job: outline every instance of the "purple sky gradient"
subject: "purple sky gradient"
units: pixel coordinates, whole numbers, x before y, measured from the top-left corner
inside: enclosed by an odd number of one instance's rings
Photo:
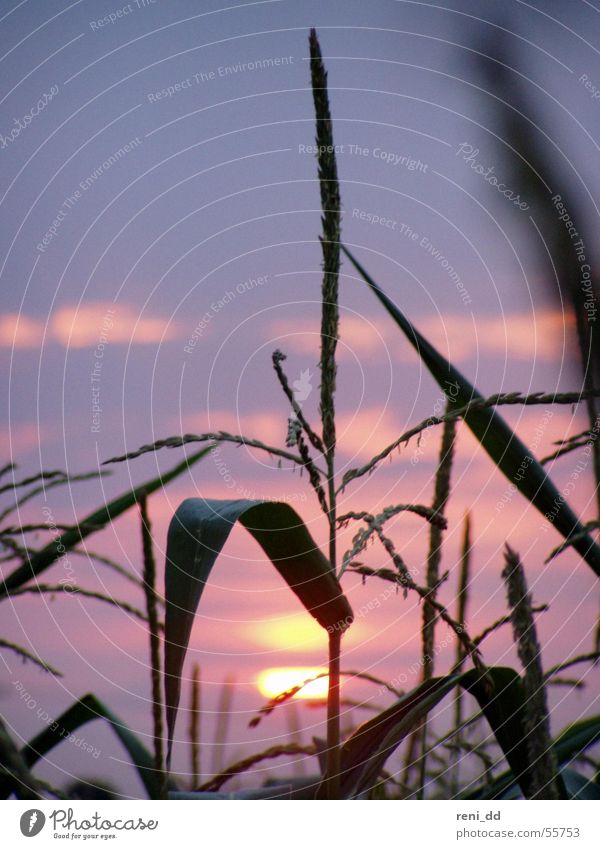
[[[321,259],[319,194],[314,156],[303,150],[315,140],[306,36],[316,25],[327,66],[344,211],[343,237],[412,322],[485,394],[498,391],[577,390],[580,381],[572,350],[572,318],[550,294],[540,238],[531,217],[479,176],[458,152],[461,143],[527,202],[525,191],[513,182],[515,159],[500,119],[498,93],[478,71],[477,56],[495,55],[491,38],[504,32],[511,79],[524,87],[544,147],[577,198],[589,234],[597,224],[599,101],[581,75],[600,92],[600,15],[588,4],[534,3],[298,2],[275,0],[219,8],[217,2],[154,1],[100,27],[97,21],[127,7],[121,2],[26,2],[1,4],[0,193],[0,281],[4,455],[27,473],[56,467],[79,473],[142,444],[177,433],[222,429],[284,445],[288,408],[271,367],[271,351],[283,349],[290,381],[309,371],[305,412],[317,421]],[[229,674],[236,678],[230,741],[221,763],[274,743],[289,732],[284,710],[249,732],[246,722],[261,703],[255,676],[267,666],[324,664],[327,646],[245,531],[235,529],[203,598],[186,668],[195,660],[203,669],[203,736],[210,742],[222,681]],[[444,559],[451,576],[441,592],[444,603],[454,609],[463,514],[472,510],[475,540],[470,628],[476,633],[505,611],[501,552],[506,540],[523,555],[535,602],[551,604],[538,621],[546,666],[591,648],[599,598],[591,570],[570,552],[545,568],[542,561],[561,539],[518,494],[497,508],[508,485],[461,427]],[[15,680],[52,716],[91,690],[141,734],[151,734],[147,637],[141,622],[100,602],[26,597],[4,602],[2,636],[28,646],[66,673],[56,680],[2,652],[1,711],[16,737],[27,739],[43,727],[35,709],[26,710]],[[440,390],[347,262],[340,279],[341,334],[338,388],[340,473],[364,462],[411,425],[436,411]],[[290,499],[323,546],[326,528],[307,480],[252,450],[225,446],[150,500],[161,578],[167,524],[179,501],[188,496]],[[345,667],[396,679],[419,660],[420,607],[399,595],[374,603],[387,586],[347,575],[343,583],[359,616],[346,641]],[[390,503],[431,501],[439,434],[433,430],[345,492],[339,510],[382,508]],[[41,522],[44,504],[64,523],[182,460],[183,448],[135,459],[102,480],[52,490],[17,515],[22,522]],[[70,743],[56,749],[38,774],[62,786],[70,775],[108,777],[125,796],[141,792],[109,730],[94,722],[79,733],[101,751],[96,759]],[[513,408],[505,416],[541,457],[554,441],[586,427],[583,409]],[[140,574],[141,554],[137,518],[131,513],[88,543]],[[597,711],[599,673],[592,670],[582,691],[552,690],[553,728]],[[393,523],[395,539],[415,573],[423,572],[428,536],[421,520],[404,516]],[[144,605],[126,581],[81,557],[71,558],[78,582]],[[595,517],[592,474],[578,482],[570,501],[586,520]],[[516,663],[507,629],[485,643],[486,662]],[[323,732],[324,710],[299,707],[304,742]],[[59,91],[11,141],[11,130],[54,85]],[[173,763],[183,774],[189,767],[183,711]],[[388,703],[366,684],[353,682],[344,688],[352,699]],[[580,458],[574,453],[554,466],[556,483],[565,485]],[[453,664],[454,647],[440,626],[439,670]],[[387,565],[375,547],[364,556],[369,565]],[[444,702],[433,721],[442,729],[449,705]],[[202,761],[207,772],[214,756],[208,744]],[[47,579],[61,579],[58,563]]]

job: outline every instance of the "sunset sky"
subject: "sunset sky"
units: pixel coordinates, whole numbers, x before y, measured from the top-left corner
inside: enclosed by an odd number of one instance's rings
[[[3,460],[17,462],[24,477],[41,469],[94,470],[106,459],[167,436],[225,429],[283,447],[289,410],[270,363],[275,348],[287,353],[286,373],[304,389],[303,412],[317,423],[321,267],[319,194],[308,61],[308,30],[316,26],[327,66],[343,206],[342,238],[419,330],[483,392],[579,390],[572,317],[560,303],[527,187],[520,186],[500,92],[491,84],[502,62],[529,105],[528,128],[576,199],[586,234],[597,228],[600,54],[586,34],[599,25],[598,10],[583,2],[335,2],[272,0],[223,6],[213,0],[11,2],[0,4],[1,309],[0,322]],[[323,733],[324,710],[298,703],[248,730],[247,722],[264,701],[256,679],[265,668],[321,668],[326,661],[326,640],[243,529],[235,528],[203,597],[190,645],[174,761],[175,771],[189,772],[186,711],[192,663],[202,666],[203,739],[208,743],[215,727],[223,680],[236,680],[226,751],[206,745],[203,772],[280,741],[297,720],[304,743]],[[473,580],[468,628],[475,634],[506,611],[502,550],[507,540],[523,557],[535,602],[551,605],[538,619],[546,667],[591,648],[600,595],[591,569],[570,551],[545,567],[542,562],[561,539],[518,494],[503,499],[509,485],[461,425],[443,564],[451,572],[440,598],[455,610],[462,519],[470,509],[474,527]],[[24,596],[3,603],[2,635],[41,655],[65,674],[55,679],[3,651],[0,708],[15,736],[25,741],[43,728],[37,708],[54,715],[92,690],[151,744],[147,633],[141,621],[94,600]],[[347,262],[340,277],[340,330],[338,388],[338,472],[361,465],[414,423],[443,408],[438,386]],[[149,501],[161,587],[167,523],[185,497],[283,499],[293,504],[325,551],[326,525],[307,479],[254,450],[223,446]],[[379,582],[348,575],[342,580],[357,617],[344,642],[343,669],[360,670],[409,686],[418,679],[420,606]],[[431,429],[344,492],[339,510],[376,510],[400,502],[431,503],[440,432]],[[172,467],[197,445],[131,459],[100,480],[50,490],[14,515],[14,521],[40,523],[46,506],[57,523],[70,523],[121,492]],[[124,796],[141,792],[110,731],[97,721],[78,733],[100,750],[97,758],[65,742],[38,771],[61,786],[72,776],[107,777]],[[501,412],[538,457],[552,452],[552,442],[586,428],[584,408],[535,406]],[[138,517],[132,512],[85,544],[140,574],[142,566]],[[580,692],[558,687],[551,691],[553,729],[597,709],[599,674],[593,670]],[[393,521],[393,537],[415,575],[422,582],[429,534],[422,519],[404,515]],[[73,555],[76,583],[143,605],[142,594],[105,567]],[[576,485],[569,502],[587,521],[595,515],[592,469]],[[483,643],[487,663],[516,663],[507,628]],[[355,701],[389,704],[390,699],[365,682],[351,681],[342,692]],[[439,625],[437,672],[454,662],[455,644]],[[554,464],[553,478],[564,486],[581,456],[572,454]],[[389,566],[384,552],[370,547],[363,560],[371,566]],[[474,163],[492,169],[510,197],[476,171]],[[44,578],[58,583],[63,567],[57,563]],[[443,728],[448,700],[433,713]],[[350,547],[353,529],[342,533],[341,551]],[[24,708],[23,689],[37,702]],[[354,723],[372,714],[354,709]]]

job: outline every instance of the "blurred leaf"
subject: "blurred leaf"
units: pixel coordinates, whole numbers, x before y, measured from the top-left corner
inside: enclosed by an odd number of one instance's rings
[[[305,607],[324,628],[345,630],[352,620],[353,614],[329,562],[318,548],[299,515],[287,503],[246,500],[209,500],[191,498],[184,501],[177,510],[170,524],[167,541],[165,581],[166,612],[165,623],[165,688],[168,734],[168,763],[170,763],[173,736],[181,689],[181,674],[197,607],[212,568],[236,521],[240,522],[261,546],[280,574]]]
[[[596,716],[582,720],[567,727],[556,739],[554,746],[559,763],[563,763],[586,750],[586,749],[600,741],[600,714]]]
[[[0,798],[7,799],[13,792],[19,799],[41,799],[42,797],[37,781],[30,773],[28,767],[3,722],[0,718]]]
[[[107,721],[125,748],[147,791],[150,798],[160,798],[160,778],[156,772],[152,755],[133,732],[107,707],[92,694],[87,694],[76,702],[26,745],[20,753],[26,765],[31,767],[52,749],[76,730],[88,722],[97,719],[103,719]]]
[[[563,769],[561,773],[570,799],[589,800],[596,800],[600,799],[600,787],[592,780],[571,769]]]
[[[481,408],[470,411],[464,415],[464,421],[499,469],[543,515],[557,513],[552,523],[566,540],[575,535],[582,535],[572,545],[600,577],[600,548],[586,531],[577,517],[565,501],[539,462],[532,456],[527,448],[493,408]],[[447,397],[450,407],[459,408],[483,397],[410,323],[347,249],[343,248],[346,255],[411,343]]]
[[[140,497],[144,494],[148,495],[164,486],[184,472],[193,464],[208,454],[213,446],[209,446],[187,458],[168,472],[135,488],[110,502],[82,520],[77,527],[60,535],[42,549],[29,557],[29,561],[18,567],[0,583],[0,599],[9,594],[10,590],[20,586],[45,570],[68,551],[78,544],[87,536],[103,528],[108,522],[112,521],[136,504]]]
[[[524,720],[525,704],[525,695],[520,676],[513,669],[506,667],[496,667],[489,670],[494,683],[494,692],[488,693],[485,683],[477,673],[472,670],[464,675],[461,684],[477,701],[508,763],[526,798],[530,797],[531,781],[529,764],[530,760],[527,746]],[[560,781],[557,777],[557,785],[564,791]]]

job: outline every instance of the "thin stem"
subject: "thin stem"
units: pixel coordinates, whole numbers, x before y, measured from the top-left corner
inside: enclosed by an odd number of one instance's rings
[[[212,442],[216,443],[227,442],[256,448],[272,455],[281,457],[299,465],[305,465],[301,457],[283,449],[268,445],[259,440],[248,438],[242,435],[231,434],[224,431],[218,431],[201,434],[188,434],[166,438],[147,445],[141,446],[138,450],[104,461],[103,465],[120,462],[135,458],[149,452],[155,452],[163,448],[173,448],[196,442]],[[326,477],[325,471],[316,466],[315,467],[320,474]]]
[[[594,437],[592,441],[592,450],[594,479],[596,487],[595,494],[598,513],[597,517],[600,521],[600,442],[598,438],[600,427],[600,416],[598,410],[596,395],[597,388],[594,373],[594,367],[598,365],[594,360],[593,332],[594,328],[593,323],[588,320],[586,311],[583,307],[579,297],[573,296],[575,310],[577,331],[583,375],[583,387],[586,392],[586,405],[588,416],[590,432]]]
[[[552,676],[571,667],[580,663],[590,662],[597,663],[600,657],[600,652],[597,651],[585,654],[571,658],[552,667],[546,672],[544,677],[547,679]]]
[[[70,596],[78,596],[103,601],[119,608],[131,614],[142,621],[148,622],[147,616],[140,610],[127,602],[99,592],[85,589],[74,584],[64,583],[55,585],[41,584],[37,584],[20,587],[10,591],[9,597],[13,598],[19,595],[30,594],[48,594],[55,595],[62,594]],[[158,622],[158,628],[162,630],[162,623]]]
[[[326,782],[327,798],[331,800],[340,799],[340,726],[339,722],[340,710],[340,669],[341,633],[334,629],[329,635],[329,679],[327,707],[327,769]]]
[[[471,523],[470,514],[466,512],[464,524],[458,592],[457,622],[466,623],[467,610],[470,582],[471,538]],[[455,733],[453,741],[454,748],[450,750],[451,786],[451,798],[458,796],[460,777],[460,764],[461,750],[463,743],[461,729],[463,718],[463,695],[461,687],[457,687],[454,702],[454,725]],[[457,640],[455,668],[455,672],[461,672],[464,665],[465,656],[464,649],[461,643]]]
[[[280,350],[276,350],[272,355],[273,366],[279,381],[299,423],[304,430],[314,448],[319,452],[323,453],[325,449],[321,439],[311,426],[305,417],[300,406],[296,400],[294,394],[289,385],[289,382],[281,364],[287,357]]]
[[[434,674],[434,644],[437,613],[430,600],[435,598],[439,583],[443,533],[442,528],[436,524],[430,524],[430,541],[427,564],[426,586],[431,595],[424,600],[422,615],[422,647],[423,667],[422,680],[427,682]],[[451,419],[444,423],[432,507],[434,514],[443,516],[446,504],[450,494],[451,475],[456,429],[456,421]],[[421,753],[417,799],[423,799],[427,765],[427,734],[428,730],[427,717],[425,717],[422,728],[419,733]]]
[[[23,647],[10,641],[0,638],[0,649],[6,648],[16,653],[25,661],[30,661],[41,668],[45,671],[57,677],[62,677],[62,673],[47,663],[37,656],[33,654]]]
[[[233,697],[235,682],[234,676],[227,674],[222,684],[217,709],[217,716],[216,727],[214,737],[214,746],[212,758],[212,772],[216,775],[222,771],[225,749],[228,738],[232,711]]]
[[[201,729],[200,725],[201,715],[201,685],[200,668],[198,664],[193,666],[189,732],[190,743],[192,782],[192,787],[196,787],[199,783],[201,772],[200,749],[200,739]]]
[[[434,515],[443,516],[450,493],[451,472],[453,459],[456,423],[453,419],[444,423],[432,508]],[[434,668],[434,658],[433,653],[435,630],[437,615],[429,600],[425,600],[423,607],[422,642],[423,652],[423,681],[427,680],[433,676]],[[437,523],[431,523],[430,528],[430,542],[427,563],[426,585],[434,599],[439,581],[439,571],[442,553],[442,527]]]
[[[293,686],[271,698],[266,704],[261,707],[257,713],[248,723],[248,727],[254,728],[261,722],[263,718],[271,714],[278,706],[289,702],[299,692],[306,686],[311,683],[322,678],[330,676],[328,672],[318,674],[309,678],[298,684]],[[400,698],[404,695],[404,691],[397,689],[382,679],[368,673],[352,670],[344,670],[339,673],[341,677],[347,677],[360,679],[377,685],[381,688]]]
[[[265,751],[248,757],[243,760],[237,762],[215,776],[197,789],[200,791],[219,791],[224,784],[233,777],[247,771],[257,764],[265,760],[283,756],[298,755],[312,756],[316,753],[316,749],[314,745],[308,746],[303,746],[297,743],[277,745]]]
[[[316,31],[311,29],[309,38],[311,83],[316,119],[316,140],[319,184],[322,215],[322,230],[321,243],[323,262],[322,303],[320,338],[321,345],[320,368],[321,379],[320,394],[320,411],[322,427],[322,440],[327,470],[329,536],[329,559],[333,573],[337,573],[336,538],[337,531],[336,512],[335,461],[336,431],[334,398],[336,386],[336,351],[339,333],[338,287],[340,263],[340,238],[341,206],[332,122],[327,91],[327,76]],[[339,799],[340,784],[339,769],[340,715],[339,674],[341,634],[336,631],[329,635],[329,681],[327,731],[327,794],[329,799]]]
[[[506,405],[522,405],[526,406],[544,404],[572,404],[579,403],[589,397],[595,397],[599,395],[600,391],[596,390],[592,392],[558,393],[547,393],[537,392],[526,396],[519,392],[494,394],[486,399],[475,399],[464,406],[446,413],[441,416],[431,416],[405,432],[376,455],[366,464],[359,468],[351,469],[344,474],[341,485],[337,492],[342,491],[351,481],[372,471],[380,462],[405,443],[425,430],[451,420],[463,418],[470,412],[487,408]]]
[[[150,522],[147,509],[147,496],[142,496],[139,501],[141,523],[144,569],[143,578],[149,628],[151,668],[152,704],[154,748],[154,765],[159,781],[161,798],[167,798],[166,783],[166,776],[164,771],[162,706],[159,625],[155,585],[156,577],[156,571]]]
[[[530,798],[555,799],[565,798],[563,785],[552,744],[544,676],[542,666],[541,653],[532,612],[532,607],[522,564],[518,555],[506,544],[505,555],[505,566],[502,573],[506,586],[514,637],[519,658],[524,668],[523,683],[525,700],[523,721],[530,763],[531,779]]]

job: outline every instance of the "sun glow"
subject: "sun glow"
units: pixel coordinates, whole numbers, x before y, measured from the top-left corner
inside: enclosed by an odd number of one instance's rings
[[[328,671],[322,668],[296,667],[284,667],[282,668],[272,668],[264,670],[258,676],[257,685],[261,694],[267,698],[273,698],[291,688],[300,684],[309,679]],[[327,700],[328,677],[325,676],[309,683],[294,695],[293,699],[316,700]]]

